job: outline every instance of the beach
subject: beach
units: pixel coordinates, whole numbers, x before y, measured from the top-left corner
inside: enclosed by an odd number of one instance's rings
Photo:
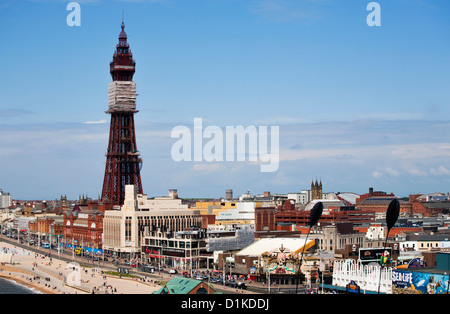
[[[150,294],[160,288],[153,278],[146,278],[139,279],[114,276],[105,273],[106,269],[99,267],[94,267],[81,265],[76,262],[68,262],[61,260],[54,256],[50,258],[44,255],[4,242],[0,242],[0,248],[3,253],[13,253],[12,260],[14,264],[2,264],[0,267],[0,277],[12,280],[33,289],[39,293],[50,294]],[[161,278],[161,280],[170,280],[170,278]]]
[[[26,286],[40,294],[151,294],[163,287],[158,283],[165,284],[178,274],[169,274],[163,271],[152,274],[146,273],[140,273],[137,278],[131,278],[124,275],[118,276],[111,264],[101,265],[92,264],[85,259],[75,258],[75,261],[67,261],[68,254],[65,260],[59,259],[57,253],[52,252],[52,258],[48,257],[46,250],[38,249],[39,254],[23,245],[19,246],[9,242],[3,241],[0,237],[0,254],[12,254],[12,264],[7,263],[0,266],[0,276]],[[227,294],[253,294],[258,292],[249,291],[220,285],[214,285],[215,289]],[[252,283],[251,286],[264,286],[260,283]],[[112,269],[115,273],[111,274]]]

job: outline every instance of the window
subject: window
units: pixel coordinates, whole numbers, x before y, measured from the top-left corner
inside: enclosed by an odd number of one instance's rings
[[[125,224],[125,242],[131,242],[131,217],[126,217]]]

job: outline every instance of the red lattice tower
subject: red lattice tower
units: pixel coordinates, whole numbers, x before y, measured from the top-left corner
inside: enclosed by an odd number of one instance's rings
[[[112,62],[110,64],[110,71],[113,81],[108,86],[108,102],[109,110],[105,112],[111,114],[109,143],[106,155],[106,163],[102,194],[102,200],[116,205],[122,205],[124,200],[125,192],[125,185],[135,185],[138,195],[143,193],[140,173],[142,162],[139,151],[137,149],[136,142],[134,118],[134,113],[138,112],[136,109],[136,84],[132,81],[135,70],[135,65],[129,45],[127,41],[127,35],[124,30],[125,26],[123,21],[121,26],[122,30],[119,36],[119,42],[116,47]]]

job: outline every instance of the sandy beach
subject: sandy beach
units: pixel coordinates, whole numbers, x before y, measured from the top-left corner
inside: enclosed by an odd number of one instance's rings
[[[39,293],[50,294],[90,294],[94,293],[101,294],[150,294],[162,287],[149,278],[143,280],[112,276],[101,272],[105,269],[94,267],[81,266],[77,263],[69,263],[54,257],[50,258],[40,254],[16,246],[5,242],[0,242],[0,251],[13,254],[13,264],[5,264],[0,266],[0,277],[10,279],[34,289]]]
[[[69,262],[58,258],[57,254],[53,253],[51,258],[42,253],[37,253],[28,249],[17,246],[13,243],[5,242],[0,237],[0,254],[9,253],[13,253],[12,260],[13,264],[4,264],[0,265],[0,277],[13,280],[22,285],[25,285],[39,293],[47,294],[151,294],[162,287],[157,282],[168,282],[175,276],[164,272],[139,276],[141,278],[130,278],[123,275],[120,279],[115,273],[114,275],[106,273],[110,268],[89,264],[87,261],[81,262],[78,257],[74,262]],[[216,286],[216,288],[224,293],[251,294],[256,293],[248,290],[238,290],[238,289],[220,285],[220,287]]]

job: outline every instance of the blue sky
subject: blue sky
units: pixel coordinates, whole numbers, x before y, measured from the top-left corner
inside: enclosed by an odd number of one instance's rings
[[[69,27],[66,22],[68,1],[52,0],[0,0],[0,33],[3,43],[0,55],[2,62],[0,113],[0,188],[19,199],[56,199],[62,194],[74,199],[83,193],[95,198],[101,193],[109,128],[109,117],[106,113],[110,62],[117,42],[123,10],[129,42],[137,64],[134,79],[137,85],[138,97],[136,120],[137,144],[144,160],[142,172],[143,189],[149,196],[166,195],[169,188],[177,188],[181,197],[222,197],[230,187],[236,196],[246,191],[284,193],[308,189],[312,179],[321,179],[326,192],[346,192],[366,193],[369,187],[403,196],[414,193],[446,192],[450,190],[450,40],[450,3],[446,0],[401,0],[377,1],[381,7],[381,27],[369,27],[366,22],[368,0],[182,0],[78,1],[81,7],[81,27]],[[171,148],[176,140],[170,137],[172,129],[177,125],[193,126],[194,117],[201,117],[205,126],[280,126],[280,163],[277,172],[261,174],[259,165],[249,162],[174,162],[171,157]]]

